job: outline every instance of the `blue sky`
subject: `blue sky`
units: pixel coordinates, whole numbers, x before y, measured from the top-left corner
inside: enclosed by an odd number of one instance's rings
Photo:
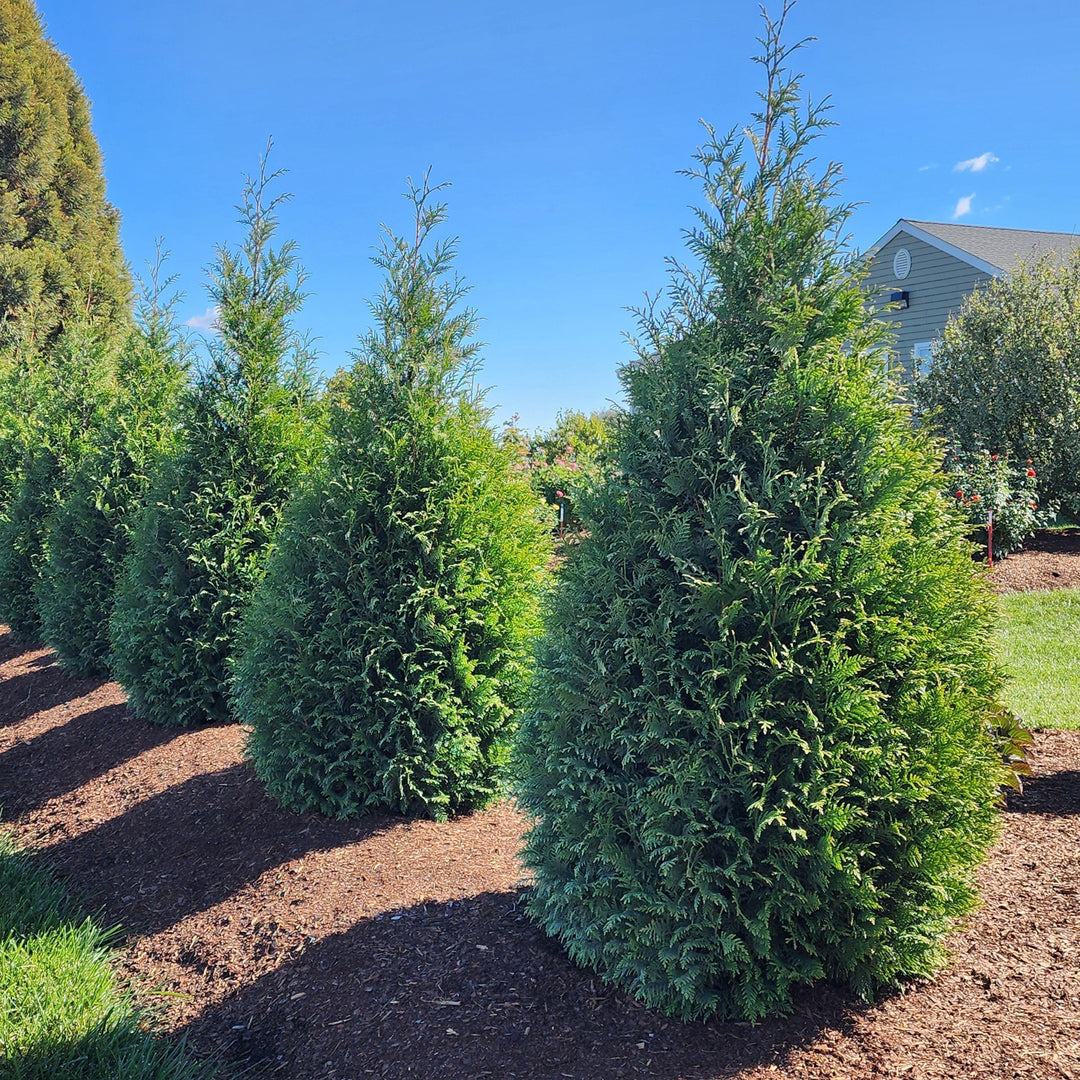
[[[293,199],[282,211],[282,233],[297,240],[311,294],[300,320],[316,337],[326,371],[347,364],[380,278],[369,260],[382,223],[405,230],[404,178],[432,167],[433,180],[449,180],[449,229],[460,237],[459,269],[473,287],[471,301],[483,320],[484,376],[499,419],[517,412],[527,427],[549,425],[560,408],[598,409],[620,396],[616,368],[632,356],[622,334],[635,326],[626,309],[664,285],[663,257],[678,254],[698,195],[694,182],[678,175],[701,140],[700,117],[722,130],[745,123],[762,79],[751,59],[761,27],[757,4],[746,0],[556,0],[526,5],[501,0],[395,3],[384,0],[167,0],[37,0],[50,37],[69,56],[91,99],[94,128],[103,151],[110,198],[122,214],[126,256],[140,272],[162,236],[185,296],[181,317],[198,322],[208,309],[203,274],[216,244],[237,242],[235,203],[269,136]],[[1074,76],[1080,9],[1072,0],[913,0],[903,5],[854,0],[801,0],[790,18],[791,36],[819,38],[798,56],[806,91],[833,99],[836,128],[818,144],[820,155],[844,162],[845,198],[861,203],[851,222],[854,243],[865,249],[901,217],[1059,231],[1080,230],[1080,101]]]

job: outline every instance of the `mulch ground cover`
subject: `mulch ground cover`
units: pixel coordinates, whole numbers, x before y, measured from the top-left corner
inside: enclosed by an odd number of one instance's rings
[[[387,1077],[605,1080],[628,1077],[763,1080],[767,1078],[1080,1078],[1080,732],[1040,731],[1034,775],[1021,798],[1009,796],[1001,839],[980,874],[983,906],[949,938],[954,961],[937,978],[867,1005],[824,983],[803,992],[791,1017],[755,1024],[670,1022],[578,968],[523,915],[523,875],[515,857],[524,822],[510,805],[440,824],[381,817],[348,824],[286,812],[267,798],[242,757],[243,731],[229,725],[184,732],[156,729],[132,717],[116,684],[67,678],[46,649],[25,647],[4,633],[0,638],[0,799],[5,823],[63,874],[105,922],[124,927],[123,969],[145,999],[158,1004],[163,1030],[185,1038],[193,1053],[220,1061],[225,1076],[316,1078]],[[994,572],[1001,589],[1080,585],[1080,536],[1043,538]]]

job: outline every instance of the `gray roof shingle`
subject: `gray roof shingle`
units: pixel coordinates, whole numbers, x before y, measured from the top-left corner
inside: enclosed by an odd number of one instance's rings
[[[1047,252],[1053,252],[1065,258],[1080,247],[1080,234],[1039,231],[901,219],[898,225],[908,224],[1003,271],[1011,269],[1020,261],[1040,256]]]

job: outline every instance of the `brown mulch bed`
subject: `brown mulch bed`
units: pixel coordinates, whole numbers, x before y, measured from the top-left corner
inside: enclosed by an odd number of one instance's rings
[[[1001,593],[1009,592],[1080,587],[1080,527],[1060,530],[1039,530],[1025,545],[1024,549],[1009,556],[995,565],[992,578],[995,589]]]
[[[153,728],[130,715],[116,684],[66,678],[46,650],[20,646],[5,633],[0,638],[0,806],[22,843],[37,847],[108,924],[121,924],[127,935],[121,963],[134,984],[159,1005],[165,1030],[184,1035],[194,1052],[223,1062],[225,1074],[305,1080],[365,1077],[613,1080],[628,1077],[763,1080],[767,1078],[1080,1078],[1080,732],[1040,731],[1034,779],[1007,804],[1002,838],[980,873],[983,907],[950,937],[953,963],[935,979],[868,1006],[825,984],[806,990],[791,1017],[756,1025],[670,1022],[576,967],[522,914],[522,873],[515,857],[524,822],[509,805],[442,824],[382,817],[349,824],[286,812],[268,799],[241,757],[243,734],[236,726],[177,732]],[[1032,547],[994,572],[1017,588],[1079,583],[1080,536],[1074,552],[1055,552]]]

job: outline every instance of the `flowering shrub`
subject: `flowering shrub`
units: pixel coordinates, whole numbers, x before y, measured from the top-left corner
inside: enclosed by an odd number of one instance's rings
[[[543,502],[554,508],[563,507],[563,527],[573,532],[581,529],[581,523],[574,510],[574,504],[583,487],[599,478],[605,470],[605,456],[613,418],[612,413],[595,413],[587,415],[576,411],[563,411],[557,416],[555,427],[549,431],[540,431],[531,435],[517,426],[516,416],[505,424],[500,441],[515,448],[518,458],[514,470],[525,473],[534,492]],[[558,528],[557,508],[553,520],[553,528]]]
[[[996,559],[1021,549],[1026,538],[1052,514],[1040,508],[1037,496],[1037,474],[1030,459],[1018,465],[1011,463],[1004,454],[991,454],[988,450],[966,451],[950,449],[946,455],[945,470],[950,479],[949,492],[973,528],[985,532],[991,512],[993,523],[993,554]]]

